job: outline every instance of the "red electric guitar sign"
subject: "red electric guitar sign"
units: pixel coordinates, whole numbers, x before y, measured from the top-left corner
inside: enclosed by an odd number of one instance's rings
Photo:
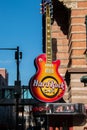
[[[52,7],[51,0],[45,0],[43,4],[44,4],[43,6],[45,7],[45,11],[44,11],[46,18],[46,54],[42,54],[37,57],[35,62],[37,67],[37,71],[35,75],[32,78],[30,82],[30,91],[33,97],[40,101],[45,102],[53,102],[57,101],[61,98],[62,98],[65,92],[65,86],[63,78],[61,77],[58,71],[58,69],[60,65],[60,60],[52,61],[52,50],[51,33],[51,15],[50,11]]]

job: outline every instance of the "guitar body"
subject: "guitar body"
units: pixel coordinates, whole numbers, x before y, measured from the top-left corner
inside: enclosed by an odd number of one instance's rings
[[[35,75],[32,78],[30,84],[30,90],[32,95],[37,99],[43,102],[54,102],[60,99],[64,94],[65,90],[65,86],[64,81],[58,72],[58,69],[60,65],[60,60],[52,61],[52,63],[50,64],[46,62],[46,54],[42,54],[37,57],[35,62],[37,67],[37,71]]]

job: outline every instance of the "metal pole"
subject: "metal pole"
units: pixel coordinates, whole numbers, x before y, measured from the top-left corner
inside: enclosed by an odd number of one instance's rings
[[[18,53],[17,60],[17,80],[19,86],[19,47],[17,47],[17,55]]]
[[[21,92],[20,93],[21,87],[19,86],[21,86],[20,82],[19,71],[19,61],[20,57],[19,56],[20,52],[19,51],[19,47],[17,47],[17,51],[15,52],[15,56],[17,67],[17,78],[15,82],[15,87],[16,91],[15,89],[16,96],[15,94],[16,100],[16,130],[19,130],[18,125],[18,121],[19,123],[18,119],[18,115],[19,113],[18,108],[19,104],[19,100]]]
[[[19,98],[16,98],[16,129],[14,130],[18,130],[19,129],[18,126],[19,122],[18,124],[19,121],[18,120],[18,110],[19,102]]]
[[[17,50],[17,48],[0,48],[0,50]]]

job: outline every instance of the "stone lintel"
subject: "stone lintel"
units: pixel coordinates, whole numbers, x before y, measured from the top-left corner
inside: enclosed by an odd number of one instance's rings
[[[87,68],[68,68],[68,72],[71,73],[87,73]]]

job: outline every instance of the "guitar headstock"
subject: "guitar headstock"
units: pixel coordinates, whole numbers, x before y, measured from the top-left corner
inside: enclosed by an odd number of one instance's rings
[[[52,0],[42,0],[42,3],[40,4],[41,6],[41,11],[42,15],[46,15],[47,11],[48,10],[49,10],[49,14],[51,19],[51,25],[53,21],[53,7]]]

